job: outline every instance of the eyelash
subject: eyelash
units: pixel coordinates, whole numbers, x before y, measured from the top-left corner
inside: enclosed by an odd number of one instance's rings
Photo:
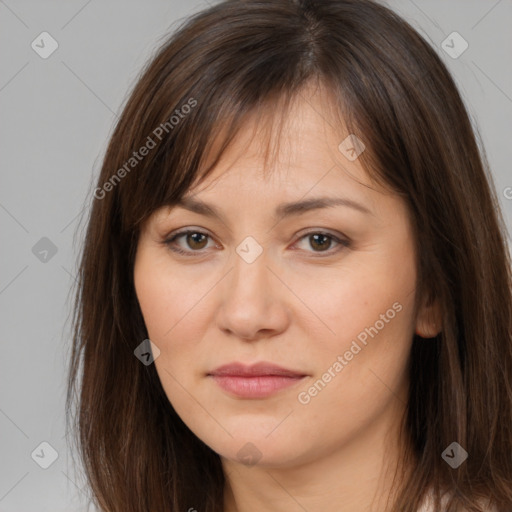
[[[179,237],[190,234],[200,234],[211,238],[209,234],[197,229],[185,229],[187,230],[182,230],[174,234],[162,242],[165,245],[174,252],[189,257],[196,257],[204,254],[204,250],[194,251],[187,251],[172,245]],[[325,256],[314,256],[317,257],[325,257],[330,256],[338,252],[344,248],[349,248],[351,245],[351,241],[347,239],[342,239],[330,233],[322,231],[311,231],[304,234],[297,240],[299,241],[311,235],[317,234],[325,236],[333,240],[341,246],[333,252],[331,249],[324,251],[312,251],[321,254],[325,254]]]

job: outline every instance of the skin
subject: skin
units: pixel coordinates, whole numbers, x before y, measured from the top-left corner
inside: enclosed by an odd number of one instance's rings
[[[299,97],[283,130],[279,156],[269,177],[262,176],[262,138],[248,122],[206,181],[186,194],[215,205],[224,215],[223,221],[176,207],[157,210],[145,224],[139,239],[134,271],[136,292],[150,338],[161,352],[154,362],[164,389],[174,409],[197,436],[220,455],[227,480],[225,491],[225,512],[321,510],[325,512],[387,510],[385,503],[390,493],[391,478],[403,445],[397,434],[407,398],[407,362],[415,328],[425,337],[432,337],[440,330],[438,305],[423,306],[415,317],[413,308],[417,273],[412,229],[407,208],[400,197],[375,187],[357,159],[351,163],[337,148],[342,139],[327,116],[333,110],[321,94],[306,90]],[[308,374],[301,382],[264,399],[233,398],[206,374],[221,365],[236,361],[247,363],[267,361]],[[339,355],[343,356],[364,329],[374,325],[397,302],[402,309],[380,329],[344,367],[306,404],[299,402],[298,394],[307,390],[331,368]],[[366,206],[370,215],[342,205],[314,210],[277,221],[271,215],[278,204],[321,196],[347,197]],[[173,245],[194,254],[189,257],[175,253],[162,242],[180,228],[200,229],[208,238],[181,236]],[[249,264],[235,250],[247,236],[253,237],[264,251]],[[309,235],[322,231],[352,242],[348,248],[331,239],[315,240]],[[243,464],[237,452],[247,444],[251,462]]]

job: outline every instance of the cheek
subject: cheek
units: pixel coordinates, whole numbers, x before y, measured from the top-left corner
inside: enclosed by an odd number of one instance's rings
[[[315,274],[297,273],[290,277],[293,290],[298,297],[303,298],[304,306],[297,305],[294,321],[300,326],[301,331],[309,334],[310,341],[323,340],[314,344],[314,350],[319,354],[332,354],[349,347],[352,340],[358,337],[364,344],[365,338],[371,339],[371,333],[376,334],[375,328],[380,333],[387,333],[380,338],[394,337],[410,329],[412,311],[414,283],[415,277],[413,263],[409,264],[404,258],[399,266],[389,258],[379,258],[371,254],[358,256],[357,265],[349,265],[337,271],[330,268],[315,270]]]
[[[317,364],[315,377],[302,390],[305,394],[301,403],[308,402],[307,408],[325,410],[339,421],[337,410],[329,406],[334,404],[346,406],[362,419],[372,409],[378,409],[387,402],[392,389],[400,393],[406,381],[405,375],[412,336],[415,275],[413,258],[392,258],[383,252],[383,257],[369,256],[365,262],[364,254],[359,256],[358,264],[351,267],[350,272],[339,272],[335,280],[326,278],[315,281],[315,293],[311,292],[311,280],[305,279],[299,293],[305,294],[309,288],[308,305],[319,316],[309,315],[303,316],[301,330],[312,333],[306,324],[318,326],[309,337],[311,342],[318,339],[311,354]]]
[[[148,267],[140,267],[135,275],[135,284],[137,296],[141,310],[148,332],[149,338],[160,346],[166,332],[170,330],[176,321],[175,316],[177,313],[171,300],[171,291],[167,284],[167,280],[162,278],[154,268]]]
[[[169,340],[174,338],[177,332],[185,326],[192,327],[194,323],[189,321],[192,316],[197,313],[196,308],[200,308],[200,297],[207,291],[200,292],[205,286],[191,281],[178,272],[172,270],[166,258],[158,254],[152,255],[150,250],[142,250],[137,256],[134,271],[134,279],[137,297],[143,315],[150,339],[160,345],[166,345]]]
[[[160,349],[160,355],[155,360],[155,365],[164,389],[169,397],[180,397],[182,393],[182,386],[189,388],[195,379],[200,377],[204,364],[200,361],[198,345],[204,336],[204,326],[209,323],[204,319],[208,318],[208,300],[207,293],[214,283],[208,276],[200,276],[196,273],[179,272],[169,264],[168,258],[149,248],[137,254],[134,271],[134,279],[137,296],[148,334],[149,339]],[[184,400],[191,398],[185,394]]]
[[[315,417],[316,438],[324,440],[327,445],[351,439],[370,426],[382,415],[391,415],[407,401],[407,364],[410,348],[410,317],[413,312],[413,304],[406,290],[381,287],[374,281],[366,286],[356,285],[346,288],[346,293],[341,291],[334,297],[330,325],[336,334],[324,333],[311,355],[311,359],[315,361],[315,375],[299,389],[296,397],[295,416],[307,424]]]

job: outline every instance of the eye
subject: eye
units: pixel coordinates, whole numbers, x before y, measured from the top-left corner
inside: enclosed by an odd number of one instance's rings
[[[192,253],[197,253],[205,247],[205,243],[209,235],[201,231],[192,229],[186,229],[188,230],[183,230],[176,233],[168,239],[163,242],[166,245],[173,251],[186,256],[196,256]],[[185,237],[186,242],[194,251],[188,251],[176,246],[176,240],[182,238]]]
[[[169,238],[162,242],[174,252],[187,256],[198,256],[203,254],[209,237],[207,233],[194,229],[185,229],[174,234]],[[310,247],[317,249],[311,252],[327,253],[327,255],[331,255],[344,248],[350,247],[351,243],[350,240],[341,238],[330,233],[321,231],[310,231],[299,238],[299,242],[307,238]],[[191,250],[185,250],[181,247],[177,246],[177,241],[182,237]],[[330,250],[333,240],[339,247],[335,251]]]
[[[317,252],[327,253],[328,256],[338,252],[341,249],[350,247],[351,243],[349,239],[340,238],[330,233],[322,231],[311,231],[300,237],[299,242],[305,239],[307,239],[308,246],[319,250],[312,251]],[[330,250],[333,240],[339,247],[334,250]]]

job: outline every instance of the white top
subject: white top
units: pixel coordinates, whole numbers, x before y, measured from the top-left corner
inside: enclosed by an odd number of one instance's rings
[[[425,500],[418,510],[417,512],[433,512],[434,508],[433,493],[429,492],[427,495]],[[496,508],[490,507],[483,509],[487,512],[498,512]],[[448,496],[444,495],[441,501],[442,506],[444,506],[448,500]],[[485,507],[485,503],[479,502],[480,507]]]

